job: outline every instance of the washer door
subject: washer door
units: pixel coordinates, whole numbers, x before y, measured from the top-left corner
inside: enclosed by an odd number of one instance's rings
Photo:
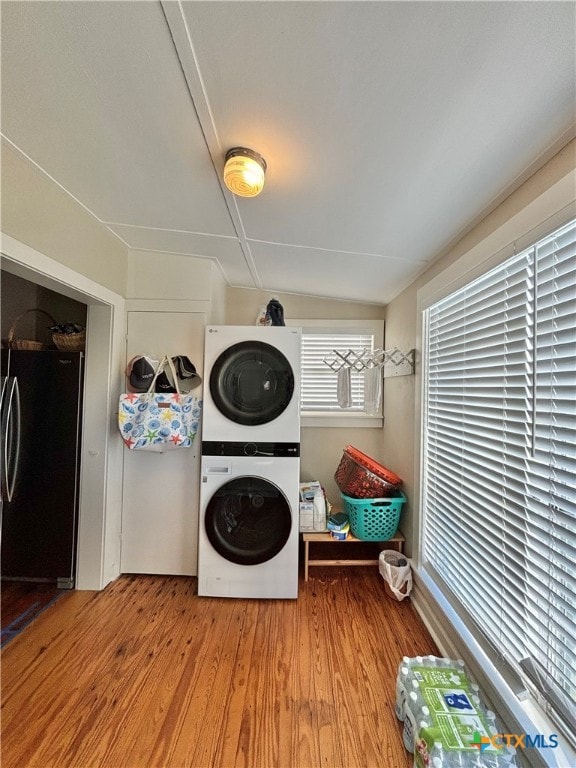
[[[294,374],[286,357],[275,347],[259,341],[244,341],[231,346],[216,359],[210,374],[210,390],[213,401],[220,412],[231,421],[242,425],[253,426],[269,423],[280,415],[286,408],[290,402],[294,392]]]
[[[242,565],[255,565],[270,560],[282,550],[289,538],[292,525],[292,518],[288,501],[280,489],[269,481],[258,477],[247,476],[233,479],[218,489],[208,503],[205,515],[205,529],[209,540],[216,551],[228,561]]]

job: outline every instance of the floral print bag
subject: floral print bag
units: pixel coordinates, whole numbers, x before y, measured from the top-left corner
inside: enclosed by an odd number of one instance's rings
[[[143,450],[161,452],[184,447],[191,447],[199,427],[202,401],[197,397],[189,394],[180,394],[178,379],[172,359],[166,356],[160,362],[147,392],[143,393],[125,393],[120,395],[118,418],[119,431],[126,446],[131,450]],[[154,391],[157,379],[166,366],[170,366],[176,393],[160,393]]]

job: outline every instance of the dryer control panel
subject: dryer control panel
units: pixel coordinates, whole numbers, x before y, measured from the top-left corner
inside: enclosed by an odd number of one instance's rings
[[[300,443],[295,443],[248,442],[238,441],[231,442],[225,441],[202,441],[202,456],[259,456],[282,457],[300,457]]]

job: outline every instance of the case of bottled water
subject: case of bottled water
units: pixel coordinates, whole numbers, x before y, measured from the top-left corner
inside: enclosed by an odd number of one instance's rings
[[[414,768],[510,768],[517,765],[514,750],[496,737],[498,730],[495,715],[485,706],[478,686],[467,672],[463,661],[429,656],[403,657],[398,668],[395,711],[399,720],[403,722],[403,739],[406,749],[414,755]]]

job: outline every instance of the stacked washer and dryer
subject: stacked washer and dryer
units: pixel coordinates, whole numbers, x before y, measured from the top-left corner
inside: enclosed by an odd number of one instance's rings
[[[248,598],[296,598],[298,594],[300,409],[300,329],[284,327],[208,326],[206,332],[198,565],[198,595],[205,596]]]

